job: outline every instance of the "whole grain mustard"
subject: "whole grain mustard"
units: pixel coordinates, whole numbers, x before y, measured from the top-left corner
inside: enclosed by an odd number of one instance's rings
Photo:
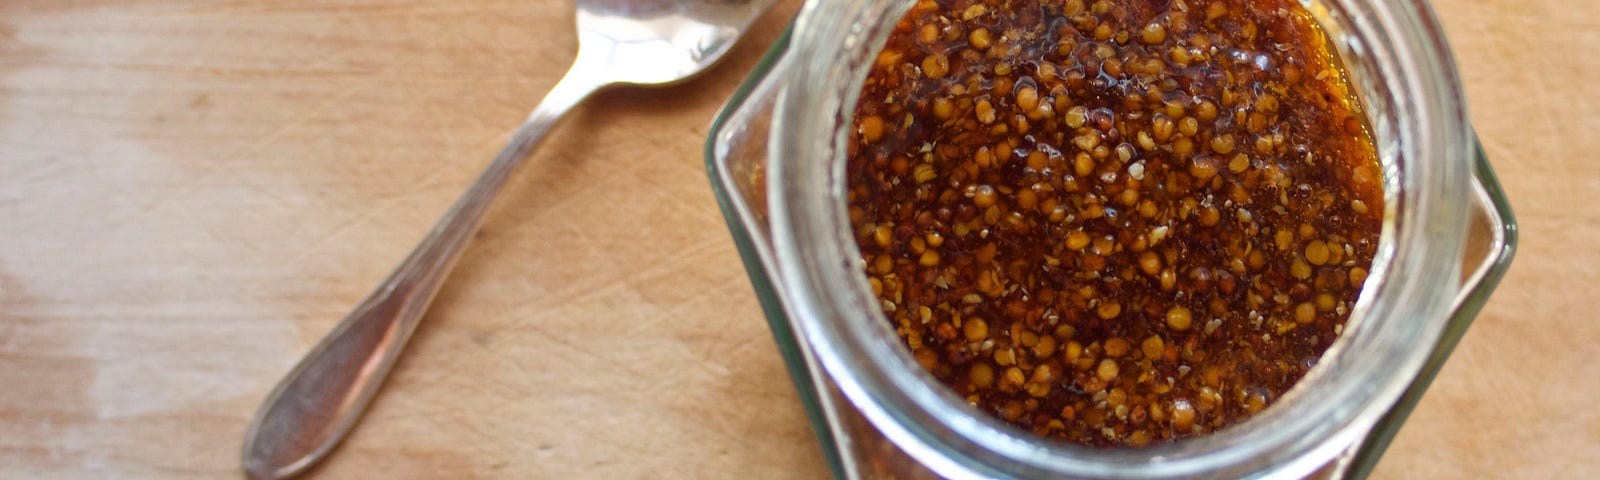
[[[892,326],[921,365],[975,407],[1036,435],[1096,446],[1140,446],[1214,432],[1263,410],[1301,378],[1339,335],[1365,281],[1378,241],[1384,207],[1377,156],[1364,116],[1326,38],[1299,3],[1282,0],[924,0],[899,22],[870,73],[855,111],[847,170],[848,210],[869,282]]]

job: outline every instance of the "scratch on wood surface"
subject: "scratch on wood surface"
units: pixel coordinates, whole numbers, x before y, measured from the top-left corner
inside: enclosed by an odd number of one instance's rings
[[[359,210],[352,216],[348,216],[328,231],[322,234],[310,244],[300,248],[298,252],[286,260],[286,263],[295,264],[301,263],[313,255],[320,252],[323,248],[334,244],[348,231],[380,213],[385,213],[386,209],[369,208]]]
[[[612,367],[616,370],[624,372],[635,378],[646,378],[647,374],[626,363],[617,360],[611,356],[590,349],[585,345],[569,340],[558,334],[547,332],[544,322],[528,322],[529,326],[519,330],[532,333],[558,345],[566,347],[584,356]]]
[[[68,176],[76,172],[71,164],[63,161],[61,156],[47,154],[35,156],[28,156],[24,161],[0,162],[0,175],[0,185],[42,185]],[[16,201],[21,199],[8,199],[0,196],[0,201]],[[5,189],[9,192],[18,193],[16,189]]]
[[[0,263],[0,352],[13,352],[12,341],[21,319],[15,317],[12,312],[17,308],[22,301],[21,295],[12,277],[6,274],[3,269],[4,265]]]
[[[433,70],[382,68],[323,67],[317,68],[277,66],[258,67],[166,64],[148,61],[142,62],[101,61],[70,59],[41,58],[28,60],[33,66],[94,71],[104,73],[123,71],[164,75],[175,74],[218,77],[244,80],[251,83],[236,85],[241,90],[248,90],[253,83],[269,80],[353,80],[381,84],[415,85],[420,84],[462,84],[479,85],[491,80],[520,84],[536,81],[524,74],[510,70],[485,72],[465,77],[460,72],[448,69]],[[398,57],[389,57],[389,63],[393,65]],[[533,104],[517,105],[531,110]]]
[[[570,303],[588,303],[592,300],[615,295],[615,291],[641,292],[642,282],[648,282],[652,285],[673,285],[672,278],[681,262],[699,261],[721,250],[715,244],[703,243],[684,244],[677,249],[662,255],[652,256],[653,260],[642,263],[631,263],[627,266],[601,269],[589,269],[590,273],[563,283],[545,295],[511,304],[509,308],[515,310],[534,308],[536,312],[522,320],[526,320],[544,314],[536,310],[540,305],[547,304],[551,298],[565,299]],[[601,271],[610,272],[627,272],[627,278],[618,278],[615,274],[608,276],[600,275]],[[698,305],[680,304],[667,306],[671,308],[691,309],[703,306]]]
[[[252,1],[208,2],[192,7],[178,9],[156,16],[165,17],[256,15],[265,14],[279,18],[303,16],[326,16],[330,13],[364,17],[387,16],[417,16],[467,12],[502,12],[508,10],[507,5],[521,5],[525,3],[507,0],[464,2],[449,1],[433,2],[409,0],[401,1],[328,2],[324,1]]]

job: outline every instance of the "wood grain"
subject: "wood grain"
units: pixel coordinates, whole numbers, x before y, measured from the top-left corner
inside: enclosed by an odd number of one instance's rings
[[[259,400],[279,377],[402,257],[499,147],[506,133],[558,77],[574,51],[570,3],[559,1],[280,0],[276,1],[152,0],[98,1],[0,0],[0,478],[236,478],[240,437]],[[496,207],[369,416],[317,475],[329,478],[818,478],[825,470],[708,188],[699,153],[708,121],[799,4],[790,0],[721,66],[694,82],[663,90],[614,90],[599,95],[569,118]],[[1435,2],[1466,82],[1473,118],[1519,214],[1524,239],[1515,266],[1378,469],[1379,478],[1573,478],[1599,470],[1600,324],[1589,319],[1600,280],[1600,211],[1589,200],[1600,197],[1599,88],[1600,9],[1580,1],[1442,0]]]

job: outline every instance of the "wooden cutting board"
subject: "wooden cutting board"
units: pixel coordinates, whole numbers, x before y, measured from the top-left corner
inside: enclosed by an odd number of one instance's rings
[[[259,401],[280,376],[397,262],[471,179],[569,62],[574,46],[568,1],[220,0],[0,1],[0,478],[237,478],[240,438]],[[494,210],[367,419],[318,474],[328,478],[818,478],[825,470],[709,190],[699,151],[711,117],[799,5],[790,0],[721,66],[694,82],[663,90],[609,90],[575,112],[542,149]],[[1471,115],[1519,212],[1524,240],[1514,268],[1379,468],[1381,478],[1577,478],[1600,471],[1600,323],[1592,320],[1600,257],[1600,161],[1600,87],[1600,7],[1563,0],[1439,0],[1436,7],[1453,43],[1471,101]]]

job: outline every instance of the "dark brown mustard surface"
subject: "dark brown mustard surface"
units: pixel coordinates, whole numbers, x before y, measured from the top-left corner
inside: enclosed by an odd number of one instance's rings
[[[1096,446],[1140,446],[1213,432],[1261,411],[1300,379],[1338,336],[1362,286],[1378,241],[1383,209],[1378,166],[1371,136],[1323,35],[1301,5],[1285,0],[928,1],[913,6],[877,58],[856,108],[847,177],[849,212],[870,284],[892,326],[924,367],[977,408],[1038,435]]]

